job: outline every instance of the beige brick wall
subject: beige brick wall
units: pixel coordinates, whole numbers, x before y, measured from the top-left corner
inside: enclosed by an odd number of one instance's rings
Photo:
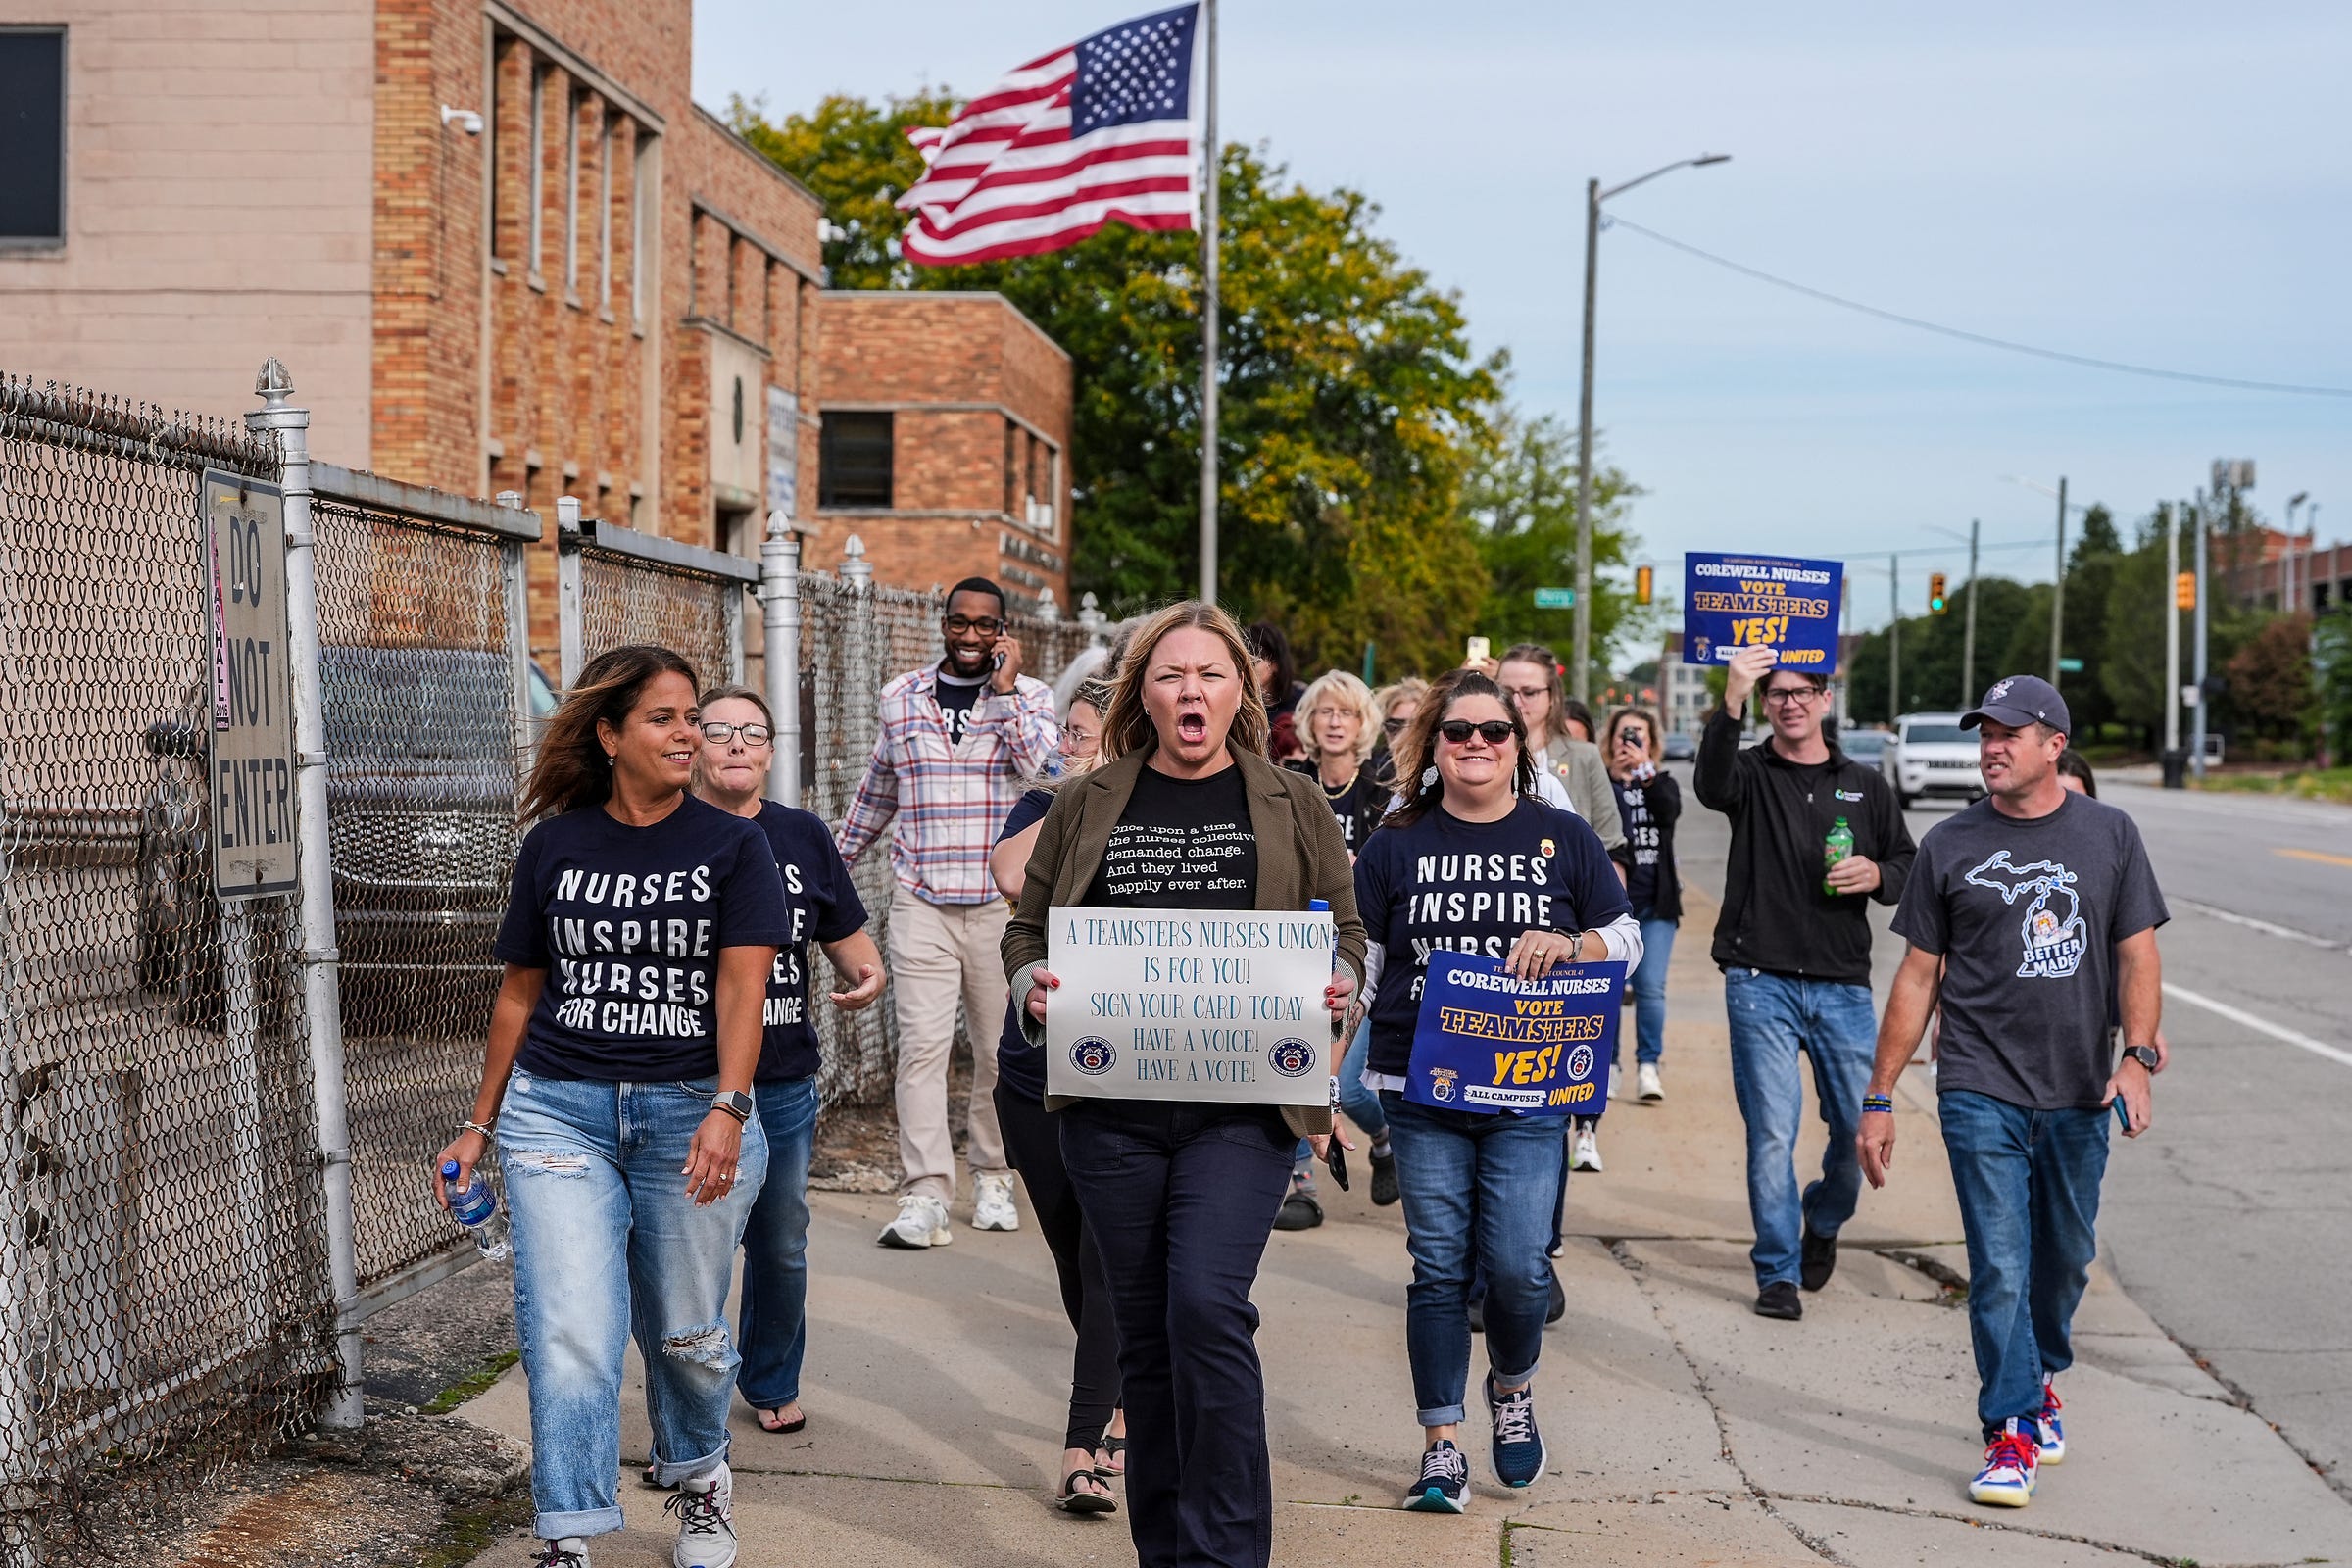
[[[0,0],[0,24],[67,23],[67,244],[53,252],[0,251],[0,369],[230,417],[255,407],[253,380],[265,357],[280,356],[313,413],[312,451],[330,461],[363,467],[370,462],[371,175],[374,11],[368,0],[232,0],[171,6],[120,0]]]

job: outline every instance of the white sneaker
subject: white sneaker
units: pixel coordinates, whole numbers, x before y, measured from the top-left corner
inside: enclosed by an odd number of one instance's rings
[[[977,1173],[974,1179],[975,1199],[973,1215],[970,1222],[974,1230],[1011,1232],[1019,1230],[1019,1219],[1013,1200],[1013,1177],[1008,1172]]]
[[[531,1568],[591,1568],[584,1539],[575,1538],[542,1539],[541,1554],[532,1560]]]
[[[953,1241],[946,1205],[937,1198],[923,1193],[910,1193],[899,1198],[899,1215],[877,1236],[878,1245],[895,1249],[915,1250],[948,1245]]]
[[[1659,1102],[1664,1098],[1659,1068],[1655,1062],[1638,1064],[1637,1081],[1637,1097],[1643,1102]]]
[[[1571,1170],[1603,1171],[1603,1166],[1594,1126],[1588,1124],[1575,1130],[1571,1147],[1570,1165]]]
[[[672,1552],[673,1568],[732,1568],[737,1559],[737,1538],[731,1520],[731,1472],[723,1462],[707,1476],[680,1482],[678,1491],[664,1504],[665,1509],[680,1516],[679,1534]]]

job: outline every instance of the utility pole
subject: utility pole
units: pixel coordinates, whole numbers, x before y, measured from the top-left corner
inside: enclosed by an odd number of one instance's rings
[[[2049,681],[2054,688],[2059,687],[2062,659],[2062,633],[2066,564],[2066,535],[2068,479],[2061,475],[2057,498],[2057,530],[2056,557],[2051,616],[2050,667]]]
[[[1978,694],[1974,679],[1978,596],[1978,568],[1980,520],[1971,518],[1968,595],[1965,612],[1961,706],[1964,711],[1975,704]]]
[[[2168,509],[2166,541],[2167,551],[2163,595],[2165,619],[2164,750],[2168,755],[2177,751],[2180,744],[2180,613],[2177,600],[2180,569],[2180,537],[2181,518],[2187,504],[2180,502]]]
[[[1574,593],[1574,660],[1570,682],[1571,694],[1580,701],[1589,701],[1591,655],[1592,526],[1591,518],[1592,414],[1597,239],[1601,203],[1599,180],[1588,180],[1579,438],[1579,464],[1577,505],[1577,543]]]
[[[2209,585],[2208,579],[2209,548],[2204,493],[2199,490],[2195,519],[2194,567],[2196,578],[2196,599],[2193,629],[2193,676],[2196,692],[2193,713],[2190,765],[2195,776],[2202,782],[2206,772],[2208,620]]]
[[[1219,390],[1219,270],[1221,151],[1217,122],[1217,0],[1204,0],[1202,7],[1205,63],[1203,146],[1202,308],[1203,360],[1200,399],[1200,504],[1199,560],[1200,599],[1211,605],[1217,604],[1219,564],[1219,476],[1218,472]]]
[[[1900,629],[1899,556],[1891,551],[1889,555],[1891,619],[1889,627],[1889,701],[1888,721],[1891,728],[1901,710],[1899,634]]]

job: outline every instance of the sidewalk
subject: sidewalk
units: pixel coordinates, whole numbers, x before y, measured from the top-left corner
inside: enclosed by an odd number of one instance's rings
[[[1672,977],[1664,1104],[1620,1103],[1601,1123],[1606,1173],[1571,1182],[1566,1318],[1550,1331],[1537,1389],[1552,1473],[1523,1494],[1481,1480],[1465,1518],[1395,1510],[1419,1447],[1403,1349],[1405,1260],[1399,1213],[1325,1188],[1326,1226],[1272,1238],[1258,1287],[1277,1511],[1274,1561],[1285,1566],[1408,1561],[1416,1568],[1978,1562],[2049,1568],[2148,1561],[2251,1564],[2352,1560],[2352,1509],[2100,1274],[2079,1316],[2078,1366],[2065,1382],[2071,1453],[2025,1511],[1979,1509],[1963,1490],[1979,1456],[1966,1319],[1943,1283],[1966,1271],[1925,1069],[1906,1075],[1894,1186],[1864,1198],[1835,1279],[1794,1325],[1752,1316],[1740,1125],[1732,1100],[1719,980],[1704,956],[1713,906],[1694,897]],[[1042,1241],[957,1229],[953,1247],[922,1253],[883,1251],[871,1240],[893,1207],[886,1197],[817,1195],[812,1233],[808,1432],[779,1440],[736,1408],[736,1510],[746,1568],[1057,1568],[1133,1563],[1123,1516],[1079,1520],[1050,1509],[1071,1341]],[[666,1568],[673,1530],[632,1468],[620,1489],[630,1530],[595,1543],[597,1568]],[[527,1442],[526,1394],[517,1369],[460,1414]],[[646,1451],[642,1397],[634,1364],[624,1402],[624,1456]],[[527,1544],[510,1538],[474,1560],[491,1568],[521,1564]],[[1473,1425],[1464,1443],[1483,1478],[1487,1436]]]

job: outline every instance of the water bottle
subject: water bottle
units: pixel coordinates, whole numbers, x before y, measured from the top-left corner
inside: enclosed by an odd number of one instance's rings
[[[512,1255],[508,1220],[499,1210],[497,1199],[481,1169],[477,1165],[466,1185],[460,1186],[461,1165],[455,1160],[445,1160],[440,1171],[452,1217],[471,1233],[482,1260],[497,1261]]]
[[[1836,817],[1833,828],[1825,839],[1824,858],[1825,871],[1849,858],[1854,851],[1854,836],[1844,816]],[[1823,884],[1824,893],[1834,897],[1840,895],[1826,879]]]

